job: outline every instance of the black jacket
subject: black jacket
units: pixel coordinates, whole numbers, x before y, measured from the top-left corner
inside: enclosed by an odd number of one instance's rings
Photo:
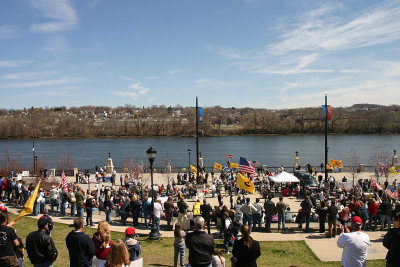
[[[57,259],[58,254],[57,250],[51,237],[44,232],[40,230],[30,233],[26,239],[26,247],[28,254],[31,263],[36,264],[42,263],[48,261],[53,262]]]
[[[92,266],[92,259],[94,255],[95,251],[95,246],[91,238],[83,232],[75,231],[71,231],[66,238],[66,244],[69,251],[70,261],[70,267],[88,267]]]
[[[252,240],[252,245],[249,249],[244,243],[243,237],[242,239],[235,241],[232,252],[233,256],[237,258],[237,266],[244,267],[257,267],[257,263],[256,262],[257,258],[261,255],[259,243],[258,241]]]
[[[388,251],[386,257],[387,263],[391,263],[391,264],[395,265],[400,263],[400,228],[393,228],[387,232],[384,237],[383,242],[384,247],[388,249]]]
[[[205,267],[210,265],[212,261],[212,255],[215,249],[215,244],[214,240],[212,236],[203,231],[196,230],[186,235],[185,242],[186,245],[189,250],[189,263],[194,267]]]

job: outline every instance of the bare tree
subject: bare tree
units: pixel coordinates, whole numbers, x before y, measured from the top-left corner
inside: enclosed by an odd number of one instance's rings
[[[8,148],[4,149],[4,154],[3,161],[0,168],[0,175],[5,176],[9,176],[11,171],[14,171],[14,173],[20,173],[23,171],[23,167],[19,162],[18,158],[9,152]]]
[[[349,158],[345,160],[347,166],[349,171],[351,172],[353,181],[353,187],[355,184],[355,175],[359,172],[359,168],[360,164],[359,159],[357,155],[357,152],[355,148],[353,148],[347,153],[350,157]]]
[[[172,181],[173,177],[172,168],[173,170],[172,164],[173,166],[173,160],[170,154],[168,153],[166,153],[164,157],[164,158],[161,159],[161,166],[163,169],[163,175],[166,180],[167,180],[167,184],[170,184]]]
[[[64,156],[59,159],[57,163],[57,169],[60,170],[72,170],[74,166],[74,162],[72,158],[72,157],[68,151]]]
[[[379,148],[375,147],[372,152],[370,156],[370,161],[371,165],[375,167],[375,171],[377,178],[378,183],[379,181],[379,177],[384,175],[387,179],[389,175],[389,169],[391,165],[391,160],[390,153],[379,149]]]
[[[143,176],[143,172],[146,168],[144,161],[140,159],[138,160],[134,158],[133,154],[131,154],[121,162],[121,169],[125,172],[129,174],[129,175],[130,180],[136,179],[141,181],[144,185],[147,181],[147,177]]]

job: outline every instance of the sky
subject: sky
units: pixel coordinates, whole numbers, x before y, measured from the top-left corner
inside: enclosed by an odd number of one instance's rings
[[[156,105],[175,106],[195,106],[196,95],[200,106],[245,107],[275,109],[319,106],[324,104],[324,95],[328,95],[328,103],[335,107],[344,107],[360,103],[380,104],[384,105],[399,104],[400,96],[400,1],[351,0],[345,1],[319,1],[285,0],[277,1],[247,0],[148,0],[144,1],[134,0],[1,0],[0,8],[0,108],[9,108],[99,105],[115,107],[129,104],[140,107]]]

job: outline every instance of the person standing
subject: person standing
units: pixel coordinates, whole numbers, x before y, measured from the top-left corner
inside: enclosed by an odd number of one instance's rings
[[[304,200],[301,203],[302,213],[303,217],[304,215],[306,220],[306,225],[305,232],[308,233],[309,231],[310,219],[311,215],[312,203],[307,195]],[[300,227],[302,223],[300,221]]]
[[[188,267],[206,266],[210,266],[212,262],[212,255],[215,249],[215,243],[213,237],[204,231],[204,218],[200,216],[194,219],[194,231],[186,235],[185,242],[186,246],[189,250],[189,262]]]
[[[261,203],[260,202],[260,198],[256,198],[256,203],[253,204],[253,205],[257,210],[257,211],[252,213],[253,216],[253,228],[255,228],[254,226],[256,226],[258,224],[261,232],[262,227],[261,226],[262,215],[263,211],[263,207]]]
[[[254,240],[250,235],[250,229],[248,225],[244,224],[241,228],[242,238],[234,242],[232,253],[237,260],[237,261],[235,266],[246,267],[257,267],[257,259],[261,254],[259,242]]]
[[[232,235],[233,223],[229,216],[230,215],[226,212],[225,211],[223,215],[224,225],[223,232],[224,242],[225,252],[224,250],[223,254],[229,254],[229,245],[233,244],[232,243]]]
[[[278,232],[280,232],[281,223],[282,225],[282,231],[284,232],[286,231],[285,222],[286,217],[285,216],[287,205],[287,204],[283,202],[283,197],[281,196],[279,197],[279,201],[276,205],[276,209],[278,214]]]
[[[168,197],[167,201],[164,204],[164,209],[166,214],[167,220],[168,231],[170,229],[172,230],[172,228],[170,228],[172,217],[173,217],[174,205],[173,200],[172,202],[172,197]]]
[[[328,210],[328,208],[326,202],[323,200],[317,208],[316,211],[318,215],[319,223],[319,232],[321,233],[325,233],[325,226]]]
[[[68,195],[68,199],[70,203],[71,215],[73,217],[75,216],[76,200],[74,191],[70,188],[67,190],[69,191]]]
[[[185,203],[184,198],[182,195],[181,197],[177,204],[178,208],[178,223],[183,227],[181,228],[185,229],[183,224],[183,220],[187,217],[187,212],[188,206],[186,202]]]
[[[174,267],[177,267],[178,265],[178,257],[180,254],[180,266],[183,267],[185,266],[185,243],[184,239],[186,234],[185,233],[182,229],[180,224],[178,222],[176,225],[175,223],[174,238]]]
[[[343,267],[353,267],[358,266],[362,267],[366,266],[368,245],[370,245],[370,240],[368,235],[361,230],[362,224],[363,223],[361,218],[357,216],[353,216],[351,222],[351,226],[352,232],[345,226],[341,225],[342,230],[345,232],[340,235],[337,242],[338,247],[343,248],[343,252],[342,256],[341,263]]]
[[[58,209],[58,205],[59,193],[59,189],[54,185],[52,185],[52,189],[50,191],[50,196],[51,206],[50,213],[53,214],[54,212],[54,207],[57,207],[57,211]]]
[[[52,218],[48,215],[48,210],[46,209],[45,208],[43,216],[39,217],[42,218],[48,219],[47,220],[48,224],[46,228],[45,233],[49,235],[51,238],[51,232],[53,228],[53,222]]]
[[[130,209],[133,219],[133,226],[138,226],[138,219],[140,215],[141,209],[141,203],[137,200],[135,196],[132,196],[131,198],[130,205]]]
[[[377,228],[377,215],[379,208],[379,206],[374,198],[370,198],[368,202],[368,205],[367,209],[369,214],[368,227],[369,230],[376,230]],[[374,223],[374,227],[372,227],[372,223]]]
[[[338,213],[338,209],[336,205],[335,204],[335,200],[332,200],[330,205],[327,210],[328,218],[328,222],[329,232],[328,234],[329,238],[335,237],[337,232],[337,224],[336,222]]]
[[[200,210],[201,204],[199,199],[196,199],[195,203],[193,205],[193,217],[201,216],[201,212]]]
[[[104,204],[103,204],[104,206],[106,218],[106,220],[110,225],[111,223],[111,212],[113,209],[113,205],[111,201],[110,202],[110,197],[107,195],[105,198]]]
[[[93,200],[93,196],[89,195],[85,202],[86,212],[86,226],[91,226],[95,225],[93,223],[92,217],[94,204]]]
[[[387,196],[383,196],[385,197],[382,197],[382,202],[379,207],[380,213],[380,218],[381,226],[380,230],[383,231],[384,231],[385,221],[386,221],[388,228],[389,231],[391,228],[391,210],[392,206],[390,201]]]
[[[8,212],[0,212],[0,232],[1,236],[0,243],[0,266],[8,266],[15,267],[19,266],[19,262],[14,252],[14,248],[20,245],[18,238],[14,229],[8,226],[7,227],[8,221]]]
[[[142,207],[144,216],[145,226],[147,229],[148,225],[148,220],[149,220],[151,224],[151,221],[151,204],[149,200],[148,201],[148,196],[145,196],[143,201],[142,202]]]
[[[53,262],[57,259],[58,253],[53,241],[49,235],[45,232],[48,228],[48,221],[46,217],[41,217],[37,223],[38,227],[38,231],[32,232],[27,236],[26,241],[26,249],[30,260],[32,264],[36,267],[53,267]]]
[[[129,254],[129,258],[131,262],[136,260],[140,258],[139,257],[141,253],[141,246],[139,241],[135,239],[135,228],[133,227],[129,227],[125,230],[125,234],[126,238],[123,241],[124,243],[127,247]]]
[[[70,267],[92,267],[92,259],[94,255],[95,251],[95,247],[93,242],[91,238],[83,232],[84,225],[84,221],[82,217],[78,217],[73,220],[74,230],[69,233],[66,238],[66,245],[69,251],[70,263]]]
[[[201,216],[204,218],[206,226],[207,226],[207,230],[208,234],[211,234],[210,223],[211,225],[211,214],[212,208],[209,203],[208,204],[206,199],[204,199],[203,202],[204,203],[200,206]]]
[[[66,203],[68,199],[67,190],[67,188],[62,188],[60,192],[60,203],[61,201],[60,208],[61,216],[65,216],[66,212],[65,210],[66,208]]]
[[[162,209],[161,203],[161,199],[158,199],[157,202],[154,203],[154,225],[155,225],[157,229],[157,233],[160,237],[161,236],[160,231],[160,221]]]
[[[250,198],[247,198],[246,200],[246,204],[244,204],[241,208],[241,210],[243,214],[243,224],[248,224],[250,228],[250,232],[251,232],[253,223],[253,212],[256,212],[257,210],[250,202]]]
[[[398,226],[397,228],[393,228],[388,231],[385,235],[383,239],[383,246],[388,249],[388,251],[386,257],[386,266],[389,267],[394,267],[399,266],[400,260],[400,229]],[[399,217],[399,215],[396,216]]]
[[[272,200],[272,196],[270,195],[269,194],[266,201],[264,204],[265,215],[266,231],[267,233],[271,233],[271,226],[272,216],[275,214],[276,210],[275,204]],[[245,223],[244,220],[243,222]]]
[[[82,192],[80,187],[78,185],[75,195],[76,203],[77,213],[77,217],[83,218],[83,212],[84,196]]]

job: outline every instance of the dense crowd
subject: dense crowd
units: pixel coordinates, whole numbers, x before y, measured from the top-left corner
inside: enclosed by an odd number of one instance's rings
[[[80,257],[71,257],[71,266],[90,266],[94,255],[96,266],[116,266],[120,264],[128,265],[139,258],[141,250],[140,243],[134,239],[135,229],[139,227],[146,228],[152,223],[156,228],[157,234],[161,235],[161,221],[166,220],[165,230],[174,230],[174,266],[184,265],[184,257],[185,245],[189,250],[189,263],[193,266],[224,266],[224,258],[220,255],[233,253],[232,262],[238,266],[256,266],[256,259],[261,255],[258,243],[250,237],[252,231],[272,233],[272,223],[277,223],[277,231],[284,233],[290,231],[286,223],[295,223],[307,233],[316,230],[324,234],[328,224],[327,238],[335,237],[339,233],[367,231],[388,230],[383,244],[390,249],[387,258],[388,262],[400,262],[399,251],[400,245],[398,239],[388,237],[399,233],[392,231],[392,224],[396,224],[397,229],[400,217],[400,204],[395,194],[391,194],[386,190],[389,186],[387,181],[381,189],[372,179],[360,180],[350,187],[341,186],[348,181],[344,179],[340,182],[335,181],[333,177],[319,183],[318,188],[310,188],[300,183],[275,184],[268,178],[274,174],[267,171],[250,178],[256,186],[256,191],[260,197],[252,201],[247,192],[236,187],[237,172],[222,172],[218,174],[203,172],[200,180],[196,180],[194,175],[178,174],[176,183],[151,187],[142,184],[140,180],[121,176],[119,185],[116,184],[115,174],[110,187],[103,184],[101,179],[97,179],[100,183],[92,184],[85,193],[78,182],[58,186],[54,185],[47,191],[41,188],[34,203],[33,215],[43,214],[38,223],[38,232],[26,241],[28,247],[30,239],[43,239],[51,250],[52,256],[44,257],[47,263],[39,266],[50,266],[57,256],[57,251],[51,242],[51,232],[52,222],[49,215],[59,212],[63,216],[74,216],[74,230],[67,237],[67,246],[70,252],[77,249],[73,242],[83,244],[81,238],[85,238],[87,246],[88,254],[82,257],[87,259],[88,265],[72,264]],[[34,190],[34,185],[26,186],[25,181],[18,181],[14,178],[3,178],[1,182],[1,200],[23,206]],[[126,229],[127,239],[111,241],[109,225],[114,224],[128,225],[128,218],[132,218],[132,227]],[[97,232],[90,240],[85,237],[82,230],[86,221],[86,226],[93,226],[93,213],[105,212],[105,220],[99,223]],[[338,241],[338,247],[346,247],[347,242],[364,242],[367,248],[369,243],[368,235],[359,234],[355,237],[344,235]],[[366,249],[356,258],[343,252],[342,266],[349,266],[347,262],[366,262]],[[289,196],[301,199],[300,209],[295,210],[286,203],[283,191],[287,190]],[[224,250],[215,250],[214,238],[223,238]],[[218,205],[211,206],[208,198],[218,198]],[[319,222],[319,229],[310,229],[311,221]],[[389,187],[398,192],[399,187],[396,180]],[[198,246],[202,241],[207,249],[203,252]],[[127,258],[129,252],[129,260],[119,261],[112,257],[118,255],[119,260]],[[32,264],[36,261],[35,256],[31,256],[27,251]],[[13,243],[13,251],[23,242]],[[189,205],[187,199],[195,199],[194,205]],[[278,203],[273,201],[275,195],[279,196]],[[224,204],[225,197],[229,199],[229,205]]]

